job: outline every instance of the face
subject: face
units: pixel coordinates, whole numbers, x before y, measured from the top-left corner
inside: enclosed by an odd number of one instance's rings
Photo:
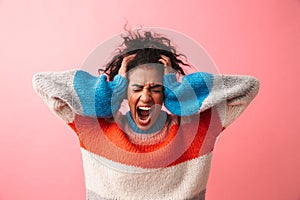
[[[142,66],[138,66],[130,71],[128,75],[128,79],[129,81],[127,93],[129,107],[133,119],[138,128],[142,130],[148,130],[156,121],[158,117],[161,110],[164,99],[163,86],[163,74],[154,67]]]

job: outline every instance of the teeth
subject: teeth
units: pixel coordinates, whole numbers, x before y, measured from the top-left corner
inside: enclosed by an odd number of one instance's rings
[[[151,109],[150,107],[139,107],[139,109],[147,111]]]

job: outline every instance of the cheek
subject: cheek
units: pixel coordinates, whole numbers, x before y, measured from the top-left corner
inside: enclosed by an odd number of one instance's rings
[[[134,108],[138,98],[138,95],[137,94],[128,92],[127,94],[127,98],[128,102],[130,108]]]
[[[164,101],[164,95],[162,94],[158,94],[154,96],[153,95],[155,102],[155,104],[159,104],[162,105]]]
[[[133,95],[132,90],[131,92],[128,88],[127,92],[126,96],[127,94],[127,100],[130,101],[131,100]]]

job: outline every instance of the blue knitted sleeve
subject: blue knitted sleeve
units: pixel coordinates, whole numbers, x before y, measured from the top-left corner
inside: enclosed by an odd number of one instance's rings
[[[109,117],[119,110],[121,102],[125,98],[127,85],[127,79],[117,74],[112,82],[107,82],[107,76],[103,75],[99,77],[96,77],[82,70],[78,70],[75,74],[73,84],[74,82],[74,88],[76,92],[79,97],[81,105],[83,109],[83,115],[87,116],[104,117]]]
[[[208,73],[198,72],[184,76],[181,82],[178,82],[175,74],[171,73],[164,76],[164,87],[165,99],[164,103],[166,108],[173,114],[179,116],[189,116],[198,113],[204,99],[206,99],[209,94],[212,87],[213,81],[213,75]]]

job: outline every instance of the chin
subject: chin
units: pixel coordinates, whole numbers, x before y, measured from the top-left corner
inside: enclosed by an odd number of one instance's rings
[[[136,119],[135,122],[135,123],[140,130],[147,130],[151,128],[154,124],[154,122],[152,120],[154,119],[148,119],[150,120],[146,123],[141,122],[140,119]]]
[[[139,125],[136,126],[141,130],[145,131],[150,129],[151,128],[153,124],[145,126]]]

